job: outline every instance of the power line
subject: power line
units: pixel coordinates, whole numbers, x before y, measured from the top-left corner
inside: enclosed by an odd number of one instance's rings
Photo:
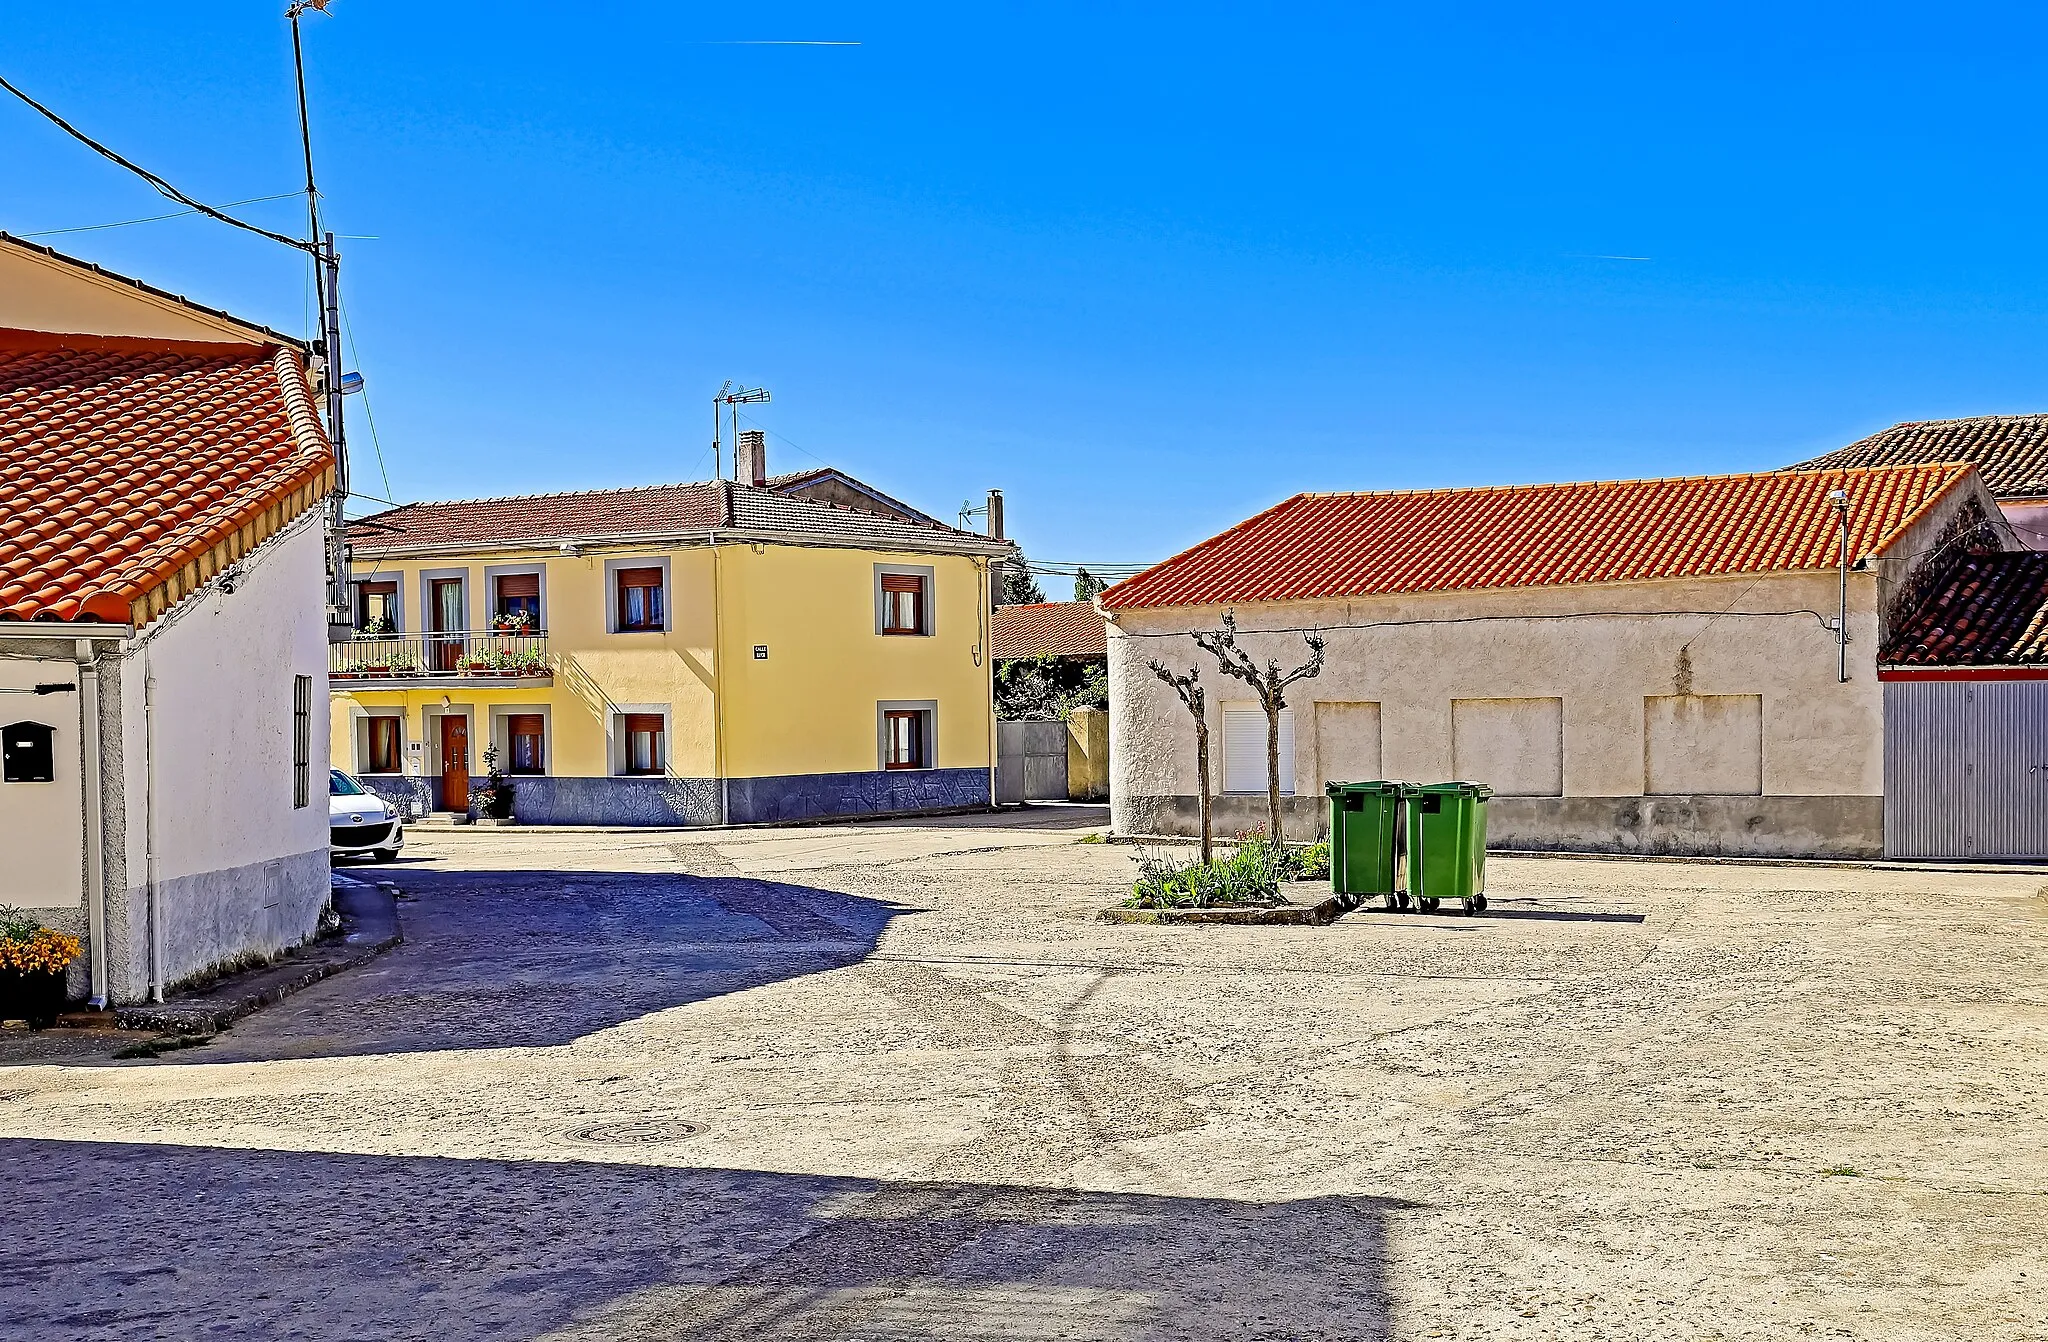
[[[53,111],[0,76],[0,88],[18,98],[69,135],[102,156],[142,178],[160,194],[201,214],[298,250],[319,256],[318,243],[293,238],[238,219],[187,195],[159,176],[145,169],[79,130]]]
[[[387,495],[393,492],[391,486],[378,432],[371,407],[367,379],[361,383],[365,418],[371,433],[374,448]],[[340,300],[337,293],[337,306],[342,318],[350,353],[359,373],[363,365],[346,304]],[[340,363],[337,357],[334,366],[334,374],[339,377]]]
[[[47,230],[18,234],[21,238],[34,238],[103,230],[186,217],[199,212],[191,208],[169,213],[101,224]],[[280,194],[227,202],[220,208],[228,209],[246,205],[296,198],[302,193],[294,191]]]

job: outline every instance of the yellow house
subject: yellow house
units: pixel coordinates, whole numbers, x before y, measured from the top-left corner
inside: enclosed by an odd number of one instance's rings
[[[332,648],[332,757],[381,794],[408,799],[416,809],[465,810],[491,747],[514,784],[514,814],[526,823],[687,825],[760,822],[989,806],[996,744],[989,646],[991,567],[1013,552],[1009,542],[954,529],[832,470],[767,480],[756,463],[751,484],[718,481],[548,495],[406,505],[353,522],[349,533],[356,637]]]

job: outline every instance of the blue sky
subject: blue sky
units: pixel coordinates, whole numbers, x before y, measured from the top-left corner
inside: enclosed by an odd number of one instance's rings
[[[769,385],[776,402],[757,411],[777,470],[830,461],[945,517],[992,485],[1005,489],[1014,533],[1043,560],[1159,559],[1294,491],[1695,473],[1782,465],[1903,419],[2048,409],[2043,103],[2023,56],[2048,36],[2040,9],[1989,5],[1400,6],[1002,5],[941,7],[439,6],[339,0],[306,28],[317,147],[331,225],[347,235],[345,289],[394,498],[434,498],[701,478],[708,473],[709,397],[726,377]],[[0,71],[202,200],[231,201],[295,188],[297,144],[282,1],[9,8]],[[43,238],[59,248],[290,331],[306,328],[306,279],[292,253],[211,223],[183,220]],[[161,213],[159,198],[10,102],[0,108],[0,227],[22,234]],[[358,484],[384,490],[357,404]],[[303,216],[286,200],[244,212],[286,230]],[[731,46],[756,39],[840,39],[860,46]]]

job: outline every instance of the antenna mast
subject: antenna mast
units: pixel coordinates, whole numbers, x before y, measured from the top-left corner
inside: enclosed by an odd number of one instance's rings
[[[334,235],[321,229],[311,141],[300,26],[301,16],[310,9],[325,13],[329,0],[292,0],[286,12],[291,28],[306,182],[309,251],[313,254],[314,280],[322,334],[315,343],[317,384],[325,404],[328,434],[336,460],[335,486],[329,498],[328,552],[328,621],[332,638],[337,627],[349,626],[348,565],[344,511],[349,485],[341,363],[341,336],[339,312],[339,261]]]

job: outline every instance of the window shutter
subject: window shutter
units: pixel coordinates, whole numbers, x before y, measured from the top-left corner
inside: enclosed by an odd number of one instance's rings
[[[539,575],[530,573],[501,575],[496,578],[498,596],[501,600],[523,598],[538,598],[540,594]]]
[[[1266,756],[1267,723],[1264,711],[1256,708],[1226,709],[1224,713],[1224,792],[1229,793],[1265,793],[1267,786]],[[1294,715],[1292,709],[1283,709],[1280,714],[1279,749],[1280,789],[1283,795],[1294,795]]]
[[[395,597],[398,591],[398,583],[394,581],[380,581],[376,582],[362,582],[357,584],[360,591],[366,595],[379,595]]]
[[[508,735],[542,735],[544,719],[541,715],[516,714],[507,716]]]
[[[885,573],[881,576],[883,590],[889,592],[900,592],[921,593],[923,589],[923,579],[920,575],[890,574]]]
[[[662,583],[662,570],[658,567],[618,569],[618,583],[621,588],[638,587],[660,587]],[[538,594],[536,586],[534,595]]]

